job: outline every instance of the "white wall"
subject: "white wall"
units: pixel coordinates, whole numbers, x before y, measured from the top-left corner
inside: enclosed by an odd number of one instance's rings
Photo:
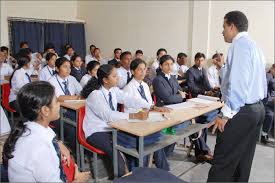
[[[226,53],[229,45],[223,41],[222,30],[223,18],[226,13],[233,10],[239,10],[243,12],[247,16],[249,23],[248,33],[249,33],[251,37],[255,40],[258,45],[263,51],[268,65],[274,63],[274,1],[215,1],[211,1],[211,13],[210,18],[211,16],[210,36],[209,53],[214,54],[216,50],[221,52]]]
[[[77,2],[72,0],[68,1],[5,1],[1,0],[1,45],[7,45],[9,44],[8,37],[8,24],[7,17],[19,17],[36,18],[47,19],[62,20],[77,21],[76,17],[77,13]]]
[[[190,42],[191,37],[189,36],[191,28],[190,15],[190,2],[186,1],[153,1],[149,2],[143,1],[82,1],[78,1],[78,18],[86,20],[86,32],[87,48],[92,43],[99,47],[103,53],[104,56],[111,57],[115,47],[119,47],[124,50],[128,50],[133,52],[138,49],[142,49],[146,56],[154,57],[158,48],[162,47],[166,48],[168,52],[174,56],[181,51],[186,52],[190,52]]]
[[[252,37],[264,51],[268,64],[274,63],[274,1],[102,1],[78,1],[77,17],[86,21],[86,32],[87,48],[92,43],[101,48],[104,56],[108,57],[112,55],[112,52],[115,47],[120,47],[127,50],[134,51],[139,48],[144,50],[145,54],[150,57],[154,57],[157,49],[161,47],[167,48],[169,54],[175,57],[178,52],[182,51],[188,53],[193,64],[194,54],[199,51],[205,53],[209,59],[217,50],[226,54],[229,45],[225,43],[221,34],[222,30],[223,17],[228,12],[234,10],[239,10],[244,12],[247,16],[249,20],[249,32]]]

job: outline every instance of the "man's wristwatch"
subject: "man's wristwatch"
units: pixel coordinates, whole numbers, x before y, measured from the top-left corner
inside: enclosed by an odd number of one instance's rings
[[[229,118],[225,116],[224,116],[222,112],[221,112],[217,114],[218,117],[224,120],[229,120],[231,118]]]

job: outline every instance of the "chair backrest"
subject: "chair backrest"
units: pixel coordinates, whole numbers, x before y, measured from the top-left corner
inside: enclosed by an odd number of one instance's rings
[[[80,108],[78,114],[77,132],[77,136],[78,140],[81,145],[98,154],[106,155],[104,154],[106,153],[96,148],[90,144],[87,143],[83,129],[83,123],[85,115],[85,106],[84,106]]]
[[[2,94],[1,98],[2,96],[2,105],[3,107],[11,112],[16,112],[15,110],[10,108],[9,103],[10,88],[10,84],[9,83],[5,83],[1,85],[2,89],[1,93],[2,92],[1,96]]]

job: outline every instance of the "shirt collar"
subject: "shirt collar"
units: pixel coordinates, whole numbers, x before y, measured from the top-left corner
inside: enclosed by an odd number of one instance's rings
[[[51,67],[47,65],[48,69],[54,71],[55,71],[55,67],[53,68],[51,68]]]
[[[106,97],[107,96],[109,95],[109,92],[112,92],[112,88],[111,87],[108,91],[103,85],[101,88],[101,89]]]
[[[240,38],[246,36],[248,36],[248,32],[247,32],[243,31],[245,32],[240,32],[233,38],[232,43],[239,39]]]
[[[39,134],[39,137],[46,141],[47,142],[52,143],[53,138],[56,136],[55,132],[49,127],[47,127],[47,128],[41,125],[36,122],[30,121],[29,121],[25,123],[28,129],[30,129],[30,133],[35,134]]]
[[[140,84],[134,77],[131,82],[133,83],[136,88],[139,88],[140,85],[143,85],[143,80]]]
[[[167,76],[168,80],[169,80],[171,76],[171,74],[167,74],[163,73],[166,78]]]
[[[61,78],[57,73],[57,76],[58,80],[62,82],[66,81],[67,82],[68,81],[68,77],[64,78],[66,79]]]

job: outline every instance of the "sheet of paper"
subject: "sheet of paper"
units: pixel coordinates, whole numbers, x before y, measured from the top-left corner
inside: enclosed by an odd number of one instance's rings
[[[159,122],[167,120],[166,118],[162,116],[162,113],[156,112],[149,112],[149,115],[147,120],[130,119],[129,118],[128,122]]]
[[[181,103],[169,105],[164,106],[175,110],[177,110],[186,108],[190,108],[195,106],[195,104],[190,102],[183,102]]]
[[[209,96],[203,95],[198,95],[197,98],[208,100],[213,101],[217,102],[215,101],[220,101],[220,98],[216,97]]]
[[[187,100],[189,101],[203,104],[210,104],[215,102],[213,101],[207,100],[199,98],[194,98]]]

